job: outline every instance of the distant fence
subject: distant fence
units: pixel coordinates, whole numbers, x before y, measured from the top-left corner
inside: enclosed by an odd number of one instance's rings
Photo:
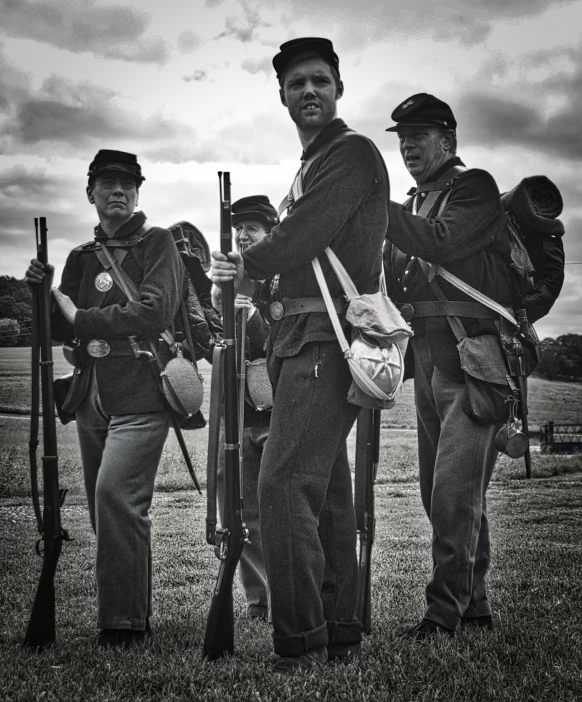
[[[552,420],[548,424],[540,425],[540,453],[573,453],[582,451],[582,424],[555,424]]]

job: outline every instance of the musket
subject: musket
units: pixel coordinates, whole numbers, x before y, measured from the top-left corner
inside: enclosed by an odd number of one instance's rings
[[[34,285],[32,289],[33,300],[32,397],[30,442],[31,476],[33,503],[41,537],[36,544],[36,551],[44,560],[31,614],[24,641],[25,646],[42,649],[56,640],[56,612],[54,580],[63,542],[70,540],[68,533],[61,526],[61,508],[67,491],[59,489],[56,427],[53,385],[53,367],[51,325],[51,277],[47,273],[41,283]],[[43,420],[43,508],[41,516],[37,477],[36,449],[38,444],[38,365],[40,369]],[[40,221],[35,217],[37,259],[46,267],[48,263],[46,218],[41,216]]]
[[[223,517],[221,528],[216,528],[216,505],[214,488],[214,504],[210,505],[210,488],[208,497],[207,542],[215,547],[215,552],[220,561],[219,570],[207,620],[202,655],[210,661],[234,652],[233,582],[246,536],[243,523],[240,485],[238,399],[235,327],[234,282],[229,282],[222,285],[222,311],[224,331],[224,340],[221,349],[216,348],[213,358],[213,378],[211,390],[211,404],[209,424],[209,456],[208,471],[214,473],[214,482],[216,467],[209,464],[217,455],[217,433],[214,429],[220,420],[212,412],[220,414],[221,399],[217,394],[223,389],[225,444],[225,477]],[[232,250],[232,225],[230,183],[230,173],[219,172],[221,224],[221,252],[226,255]],[[221,382],[221,370],[224,374]]]
[[[375,535],[375,513],[374,484],[376,479],[379,461],[381,415],[379,410],[362,409],[358,416],[356,434],[355,481],[355,494],[354,503],[359,544],[358,575],[357,617],[362,625],[364,633],[369,634],[371,630],[371,594],[372,590],[371,569],[372,553]]]

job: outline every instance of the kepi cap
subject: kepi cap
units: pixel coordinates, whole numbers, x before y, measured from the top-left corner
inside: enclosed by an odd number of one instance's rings
[[[402,103],[392,112],[391,118],[398,123],[394,126],[386,129],[386,131],[395,132],[402,127],[413,126],[435,126],[455,130],[457,123],[452,111],[448,104],[430,94],[420,93],[410,97]]]
[[[278,78],[280,78],[291,61],[301,54],[313,52],[320,56],[336,70],[339,76],[339,59],[333,48],[332,40],[316,37],[306,37],[291,40],[280,45],[280,52],[274,57],[272,62]]]
[[[238,199],[232,206],[232,222],[234,226],[239,222],[246,219],[255,219],[259,221],[264,221],[270,228],[279,222],[277,212],[270,202],[268,197],[263,195],[254,195]]]
[[[115,170],[125,172],[134,176],[139,186],[145,179],[142,174],[140,165],[135,154],[114,150],[100,150],[90,165],[87,175],[91,178],[101,172]]]

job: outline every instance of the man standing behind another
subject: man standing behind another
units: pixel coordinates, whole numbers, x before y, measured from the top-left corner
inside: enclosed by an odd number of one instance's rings
[[[238,572],[245,591],[247,603],[247,617],[268,620],[268,592],[259,521],[259,509],[257,491],[261,459],[268,436],[271,413],[271,404],[265,401],[269,398],[259,398],[264,404],[255,405],[249,387],[249,377],[247,368],[242,439],[242,474],[243,518],[248,530],[248,537],[240,557]],[[242,198],[232,204],[232,219],[237,250],[242,251],[263,239],[278,221],[277,213],[266,195],[256,195]],[[267,341],[270,331],[270,325],[266,311],[267,304],[259,294],[256,300],[248,296],[237,295],[235,301],[239,323],[241,314],[246,315],[245,330],[245,359],[250,362],[265,358]],[[217,487],[220,506],[224,499],[224,473],[225,469],[224,450],[225,432],[221,430],[218,457]],[[220,290],[215,287],[212,291],[216,309],[220,307]],[[277,278],[265,282],[260,288],[276,289]],[[268,378],[264,377],[265,387],[270,390]]]
[[[485,585],[490,558],[489,533],[485,494],[497,456],[493,440],[500,425],[493,416],[487,423],[478,423],[466,413],[466,382],[457,347],[459,328],[472,342],[486,382],[501,354],[495,314],[437,275],[431,285],[419,258],[437,264],[506,308],[511,305],[512,297],[506,264],[509,248],[506,220],[497,185],[489,173],[478,169],[466,169],[456,154],[456,121],[449,106],[434,96],[422,93],[409,98],[391,113],[397,124],[386,131],[397,131],[403,161],[417,184],[412,198],[403,206],[390,201],[388,239],[384,255],[389,293],[394,300],[414,306],[412,349],[417,416],[420,488],[423,504],[433,528],[432,553],[434,565],[432,577],[426,589],[427,607],[422,621],[408,633],[415,641],[453,633],[458,624],[490,629],[493,622]],[[434,286],[435,281],[448,302],[443,302]],[[498,367],[504,383],[504,359]],[[489,383],[483,382],[481,387],[484,398]]]
[[[318,255],[335,305],[341,313],[343,291],[323,251],[330,245],[345,267],[361,294],[378,291],[382,243],[386,229],[389,192],[388,176],[381,155],[370,140],[351,131],[337,116],[337,101],[345,90],[339,76],[339,60],[329,39],[307,38],[285,42],[273,61],[280,85],[280,96],[297,128],[303,151],[302,195],[290,204],[289,215],[268,235],[241,255],[213,253],[212,280],[217,284],[234,279],[238,286],[245,276],[258,281],[280,274],[278,299],[270,314],[278,320],[272,326],[268,356],[269,372],[275,393],[269,438],[262,459],[259,486],[260,521],[266,569],[270,588],[275,651],[279,656],[273,668],[281,673],[313,668],[332,659],[348,659],[359,652],[362,626],[355,616],[357,589],[356,531],[346,439],[360,409],[346,401],[351,376],[330,321],[312,267],[312,260]]]

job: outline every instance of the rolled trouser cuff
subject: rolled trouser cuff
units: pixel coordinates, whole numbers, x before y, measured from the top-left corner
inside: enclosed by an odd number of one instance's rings
[[[362,639],[362,625],[357,619],[350,622],[340,621],[327,621],[328,640],[329,644],[350,644],[360,642]]]
[[[295,657],[317,648],[328,645],[328,631],[327,622],[314,629],[298,634],[285,636],[273,634],[274,650],[277,655]]]

